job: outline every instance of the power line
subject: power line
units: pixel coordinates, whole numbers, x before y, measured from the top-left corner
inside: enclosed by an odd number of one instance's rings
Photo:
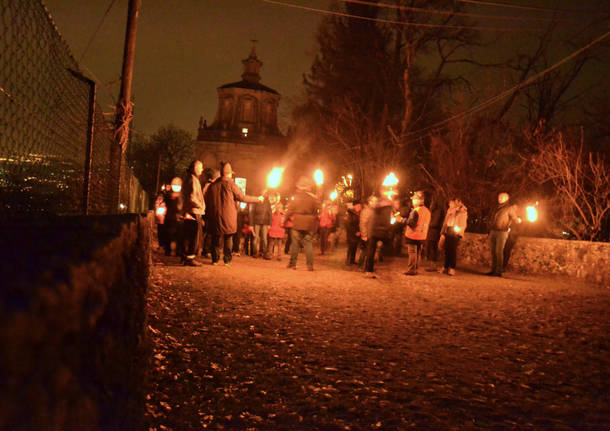
[[[428,9],[416,7],[384,3],[380,3],[364,0],[340,0],[341,2],[380,7],[400,10],[404,10],[428,14],[446,15],[468,17],[500,20],[519,21],[536,21],[540,22],[555,21],[574,21],[573,19],[561,18],[529,17],[509,16],[505,16],[481,14],[453,11],[432,9]]]
[[[389,24],[395,24],[415,27],[436,28],[445,28],[461,30],[478,30],[501,31],[540,31],[540,28],[513,27],[499,28],[501,27],[478,26],[469,26],[442,24],[433,24],[391,20],[378,18],[373,18],[350,14],[322,9],[313,8],[301,5],[274,0],[262,0],[263,2],[271,4],[295,8],[323,14],[359,19],[361,20]]]
[[[505,8],[523,10],[542,12],[563,13],[571,13],[594,14],[598,14],[601,12],[592,11],[576,10],[554,9],[538,7],[530,6],[526,6],[507,3],[496,2],[476,0],[456,0],[456,1],[470,4]]]
[[[510,95],[514,92],[519,90],[529,85],[541,77],[576,57],[593,46],[599,43],[610,35],[610,31],[590,42],[585,46],[533,76],[509,89],[504,91],[493,97],[469,109],[444,120],[438,122],[434,124],[415,131],[404,134],[403,137],[407,137],[421,134],[421,135],[401,144],[403,145],[421,138],[425,133],[456,120],[466,117],[479,111],[483,110]]]
[[[83,60],[87,52],[97,35],[114,4],[116,0],[111,0],[110,3],[101,19],[96,29],[89,40],[87,45],[84,50],[79,60],[80,64]]]

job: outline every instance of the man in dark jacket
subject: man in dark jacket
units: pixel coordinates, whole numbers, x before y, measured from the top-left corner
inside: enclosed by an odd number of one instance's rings
[[[246,196],[235,183],[232,177],[233,172],[230,163],[224,161],[221,165],[221,176],[208,187],[205,196],[207,220],[207,231],[212,237],[212,264],[217,265],[220,258],[220,239],[224,238],[223,253],[223,259],[225,266],[229,266],[232,259],[232,240],[237,231],[237,224],[238,202],[248,202],[252,203],[262,201],[262,197]]]
[[[375,278],[374,271],[374,259],[378,241],[383,241],[383,249],[388,249],[388,245],[391,240],[393,228],[391,222],[393,211],[393,204],[383,191],[380,198],[372,207],[373,213],[368,230],[367,253],[365,275],[371,278]]]
[[[491,271],[486,275],[497,276],[501,276],[503,271],[504,253],[504,249],[508,236],[509,231],[511,224],[520,222],[516,212],[516,206],[512,205],[509,200],[510,198],[509,194],[503,192],[498,195],[498,205],[494,213],[490,222],[490,230],[489,235],[492,266]]]
[[[253,221],[254,229],[254,252],[253,257],[262,257],[269,260],[268,251],[268,233],[272,218],[272,211],[268,196],[266,192],[263,193],[264,199],[262,202],[258,202],[252,206],[252,215],[251,220]]]
[[[347,244],[347,250],[346,265],[351,265],[355,264],[355,259],[357,250],[362,242],[359,225],[360,221],[360,214],[362,207],[362,205],[358,199],[352,202],[352,207],[347,210],[345,223]]]
[[[445,216],[445,206],[439,194],[434,196],[430,205],[430,211],[431,215],[430,222],[425,244],[426,259],[430,262],[438,262],[438,244],[441,234],[441,229]]]
[[[317,214],[319,207],[319,202],[316,196],[311,193],[312,183],[310,179],[303,176],[297,181],[297,189],[293,201],[290,202],[286,215],[286,219],[292,219],[291,239],[290,260],[288,268],[296,269],[297,259],[301,246],[305,249],[307,266],[309,271],[313,271],[313,236],[317,226]]]

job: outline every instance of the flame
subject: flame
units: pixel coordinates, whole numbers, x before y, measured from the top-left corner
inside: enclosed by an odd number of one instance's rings
[[[454,230],[456,233],[460,232],[460,227],[458,226],[454,226]]]
[[[314,173],[314,180],[318,186],[322,185],[324,182],[324,177],[323,172],[319,169],[317,169]]]
[[[336,200],[338,196],[338,193],[335,189],[334,191],[330,193],[330,200],[332,201]]]
[[[247,204],[248,203],[242,202],[240,203],[240,207],[242,210],[246,208]]]
[[[390,223],[393,224],[395,224],[396,220],[396,218],[397,217],[393,216],[392,215]]]
[[[284,170],[284,168],[276,167],[274,167],[267,177],[267,184],[269,188],[277,188],[281,182],[282,177]]]
[[[156,214],[160,216],[161,216],[165,214],[166,212],[166,208],[164,207],[159,207],[158,209],[157,207]]]
[[[392,187],[397,185],[399,181],[398,179],[393,172],[390,172],[385,178],[382,184],[385,187]]]
[[[171,187],[172,191],[177,193],[181,191],[181,186],[179,185],[171,185]]]
[[[537,220],[538,216],[538,211],[535,206],[527,206],[526,209],[526,217],[529,222],[534,222]]]

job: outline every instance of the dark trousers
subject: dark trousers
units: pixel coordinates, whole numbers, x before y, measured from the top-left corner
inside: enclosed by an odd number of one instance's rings
[[[429,228],[425,244],[425,249],[426,259],[429,261],[436,262],[438,259],[438,243],[440,239],[440,228]]]
[[[195,256],[199,248],[199,244],[198,243],[200,238],[201,224],[201,215],[195,215],[196,219],[194,220],[185,218],[183,224],[183,238],[184,254],[187,259],[193,259]]]
[[[308,267],[313,268],[313,233],[308,231],[303,231],[292,229],[291,234],[292,238],[290,254],[290,265],[292,266],[296,265],[297,260],[299,252],[302,246],[304,250],[306,256],[306,260]]]
[[[222,237],[223,243],[223,263],[230,263],[232,259],[233,238],[235,234],[227,234],[213,233],[212,236],[212,262],[215,263],[219,261],[220,257],[220,243]]]
[[[346,263],[347,265],[351,265],[355,264],[356,254],[360,244],[362,241],[359,239],[349,239],[347,242],[347,252]]]
[[[504,247],[507,240],[508,235],[508,231],[490,230],[489,236],[491,255],[492,265],[491,272],[496,274],[500,274],[503,272],[504,252]]]
[[[507,268],[511,255],[513,249],[516,244],[518,239],[518,235],[513,233],[513,231],[509,231],[508,237],[504,247],[503,254],[503,268]]]
[[[284,253],[289,255],[291,243],[292,239],[291,232],[292,228],[288,227],[285,228],[286,234],[286,241],[284,249]]]
[[[382,250],[386,250],[391,245],[387,243],[389,243],[390,239],[385,237],[372,237],[367,240],[366,257],[366,272],[374,272],[374,266],[375,254],[377,247],[377,243],[382,240],[383,244]]]
[[[163,248],[167,251],[168,244],[167,235],[167,228],[166,224],[157,224],[157,234],[158,242],[159,246]]]
[[[248,234],[243,236],[243,250],[245,255],[253,256],[254,252],[254,238],[252,234]]]
[[[456,265],[458,244],[459,244],[460,238],[459,236],[450,234],[445,234],[445,257],[444,268],[450,268],[455,269]]]
[[[182,253],[181,246],[181,241],[179,240],[179,236],[181,233],[177,221],[172,221],[166,220],[165,225],[165,236],[166,234],[165,243],[163,247],[167,256],[171,253],[171,246],[172,242],[176,242],[176,255],[181,257]]]
[[[329,248],[329,244],[328,240],[330,232],[330,228],[328,227],[319,227],[320,248],[321,254],[324,254]]]

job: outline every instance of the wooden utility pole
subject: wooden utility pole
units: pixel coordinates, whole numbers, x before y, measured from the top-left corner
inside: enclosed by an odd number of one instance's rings
[[[112,153],[116,156],[117,176],[118,182],[116,195],[117,199],[115,209],[118,210],[120,205],[125,203],[121,201],[121,186],[125,180],[122,174],[123,169],[122,164],[128,141],[129,135],[129,128],[132,117],[132,112],[131,91],[133,72],[133,66],[135,54],[135,44],[138,15],[142,0],[129,0],[128,13],[124,48],[120,95],[116,108],[115,127],[115,147]]]

